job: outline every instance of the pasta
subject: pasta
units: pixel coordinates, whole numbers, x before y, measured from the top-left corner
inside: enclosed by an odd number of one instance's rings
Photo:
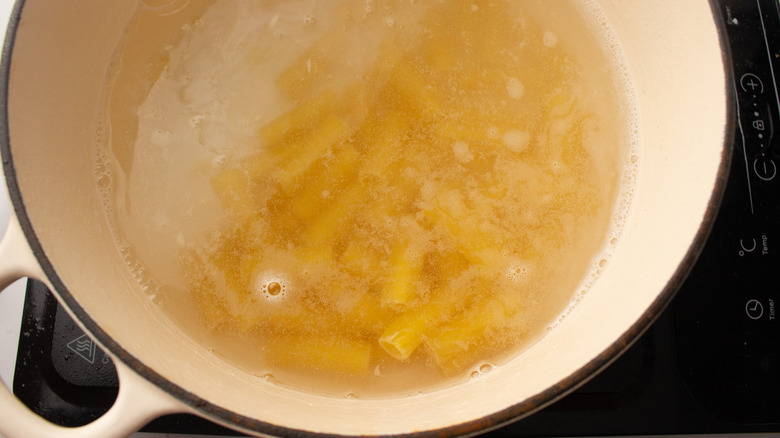
[[[149,207],[134,194],[147,186],[141,177],[120,197],[140,213],[116,210],[133,219],[164,227],[140,258],[155,260],[163,247],[177,268],[158,271],[173,299],[169,311],[202,332],[220,354],[262,374],[268,372],[291,381],[313,375],[322,382],[371,382],[395,389],[396,378],[415,388],[420,374],[429,382],[460,375],[529,346],[567,305],[610,233],[624,155],[625,125],[612,73],[593,60],[601,50],[574,8],[536,0],[479,2],[382,0],[325,2],[225,0],[199,1],[187,5],[203,10],[191,24],[175,27],[183,38],[166,52],[165,67],[138,111],[121,110],[138,118],[112,127],[138,131],[135,164],[148,180],[166,173],[144,162],[144,151],[172,153],[171,170],[183,162],[178,172],[195,181],[191,193],[180,189],[181,197]],[[544,34],[559,31],[553,45]]]
[[[222,323],[278,335],[263,347],[270,362],[365,375],[374,356],[384,354],[402,362],[415,356],[428,357],[442,373],[452,374],[498,346],[522,336],[524,303],[508,297],[507,253],[525,253],[523,260],[561,236],[571,239],[572,216],[554,216],[552,230],[534,234],[502,222],[497,203],[518,192],[510,184],[518,184],[535,197],[522,202],[542,213],[560,201],[581,204],[596,196],[584,180],[570,171],[582,157],[584,120],[589,117],[569,88],[533,89],[502,72],[463,66],[440,35],[408,50],[393,41],[383,42],[378,59],[366,69],[368,78],[328,90],[326,77],[339,68],[325,51],[347,44],[344,31],[328,32],[277,77],[276,84],[298,104],[259,128],[258,135],[263,151],[223,170],[211,182],[225,209],[246,226],[243,247],[223,245],[204,258],[223,272],[224,280],[204,279],[190,283],[202,301],[211,301],[206,318],[222,313]],[[257,304],[257,288],[247,279],[257,275],[258,267],[275,261],[263,253],[270,245],[302,273],[286,286],[303,294],[294,305],[277,304],[278,309]],[[538,106],[508,105],[472,100],[456,101],[439,87],[454,82],[473,95],[484,85],[498,83],[513,101],[528,93],[545,93]],[[295,326],[314,324],[342,334],[322,337],[322,329],[306,339]],[[437,159],[453,168],[457,177],[437,174]],[[517,280],[530,273],[524,260],[510,277]],[[221,282],[234,291],[216,294],[203,289],[218,289]],[[513,333],[499,341],[487,339],[503,331]],[[498,176],[502,165],[513,165],[513,174],[502,173]],[[548,115],[543,119],[519,116],[528,112]],[[545,170],[537,164],[540,159],[558,168]],[[489,51],[496,40],[479,40]],[[292,340],[278,337],[291,332]],[[451,68],[464,69],[453,76]],[[553,237],[537,237],[552,232]]]
[[[370,357],[372,349],[370,344],[362,342],[345,342],[339,339],[327,338],[320,339],[309,337],[295,337],[284,341],[272,340],[267,342],[264,347],[267,356],[272,364],[296,368],[309,369],[314,369],[319,371],[343,373],[359,376],[366,376],[369,372]]]
[[[336,102],[336,95],[331,91],[326,91],[320,95],[302,103],[291,110],[281,115],[269,123],[263,126],[259,131],[259,136],[262,141],[270,147],[277,145],[280,147],[287,142],[299,140],[306,135],[310,133],[312,127],[321,122],[324,117],[331,113]]]

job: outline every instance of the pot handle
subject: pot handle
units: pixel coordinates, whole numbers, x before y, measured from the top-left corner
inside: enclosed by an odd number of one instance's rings
[[[140,376],[112,355],[119,382],[119,389],[116,401],[104,415],[87,425],[71,428],[59,426],[49,422],[28,409],[21,401],[17,399],[4,383],[0,381],[0,436],[7,438],[26,437],[120,437],[129,435],[159,416],[174,413],[181,413],[189,411],[187,407]],[[12,212],[5,235],[0,243],[0,291],[4,290],[15,281],[23,277],[35,278],[45,282],[45,276],[39,266],[29,246],[16,217]]]

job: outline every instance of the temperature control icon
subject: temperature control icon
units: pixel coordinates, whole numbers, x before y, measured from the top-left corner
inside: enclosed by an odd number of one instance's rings
[[[746,253],[750,253],[756,250],[757,246],[757,243],[755,239],[751,239],[748,241],[744,239],[740,239],[739,244],[740,242],[741,251],[740,249],[738,253],[740,257],[745,256]]]

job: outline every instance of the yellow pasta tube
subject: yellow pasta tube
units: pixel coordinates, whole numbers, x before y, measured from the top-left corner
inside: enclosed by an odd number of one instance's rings
[[[345,221],[351,220],[350,216],[353,211],[358,208],[360,200],[365,196],[365,190],[361,184],[355,183],[347,188],[342,194],[336,194],[336,200],[333,204],[328,206],[305,231],[304,235],[307,242],[311,245],[320,245],[332,241],[335,237],[341,224]]]
[[[479,221],[479,215],[486,213],[483,211],[475,212],[473,208],[469,208],[464,202],[462,195],[456,190],[446,190],[438,192],[436,200],[425,205],[422,210],[426,218],[433,224],[437,224],[447,233],[457,249],[472,263],[488,265],[500,259],[500,246],[496,242],[495,236],[500,235],[500,229],[492,233],[488,233],[479,228],[491,227],[489,223]]]
[[[280,160],[280,157],[263,153],[259,153],[247,157],[241,160],[238,165],[237,168],[244,170],[251,180],[260,180],[269,176],[273,173],[273,170],[277,167]]]
[[[417,348],[424,341],[424,334],[427,327],[427,322],[424,314],[416,312],[409,312],[404,314],[392,322],[385,330],[379,338],[379,344],[386,352],[396,359],[401,360],[406,360]]]
[[[281,302],[279,303],[270,303],[264,307],[258,319],[258,323],[263,332],[279,336],[311,336],[313,332],[327,333],[328,332],[341,333],[345,332],[345,321],[338,317],[340,314],[327,311],[323,308],[304,308],[297,302],[287,303]]]
[[[340,319],[350,332],[366,337],[367,339],[379,337],[396,313],[382,306],[378,297],[373,294],[364,294],[358,301],[354,307]]]
[[[398,244],[394,250],[391,258],[390,275],[390,280],[382,289],[381,301],[384,306],[399,306],[407,305],[415,300],[417,295],[416,284],[420,276],[423,265],[423,258],[421,254],[415,254],[407,244]]]
[[[279,164],[279,170],[276,174],[276,179],[283,193],[290,195],[296,188],[295,184],[298,178],[318,160],[323,157],[327,149],[346,139],[352,132],[351,127],[339,117],[334,115],[329,115],[323,121],[319,127],[305,140],[294,146],[289,159]]]
[[[248,267],[246,263],[240,266],[233,267],[231,263],[234,259],[224,245],[212,253],[199,249],[191,249],[184,252],[180,261],[180,266],[185,276],[190,294],[199,309],[206,327],[212,330],[226,330],[234,332],[245,332],[253,328],[257,323],[258,309],[253,309],[249,301],[250,297],[244,292],[244,282],[235,276]]]
[[[444,300],[435,300],[405,312],[392,321],[383,332],[378,341],[380,346],[393,357],[399,360],[406,360],[423,342],[427,333],[441,323],[442,318],[451,312],[452,304]]]
[[[366,205],[366,210],[364,218],[373,223],[378,223],[388,217],[400,217],[403,206],[391,198],[391,194],[386,193],[386,191],[382,191],[376,194],[376,197],[372,197],[371,202]]]
[[[309,369],[316,369],[326,372],[359,376],[364,376],[368,374],[372,348],[369,343],[346,339],[328,338],[316,338],[309,336],[294,336],[289,338],[279,337],[270,340],[265,346],[265,357],[269,363],[286,367]]]
[[[259,262],[259,255],[256,248],[246,248],[238,254],[238,262],[229,265],[225,272],[225,278],[228,287],[238,291],[247,289],[255,269]],[[236,249],[231,248],[227,248],[228,251]]]
[[[294,141],[302,139],[303,137],[313,131],[315,126],[336,107],[336,94],[332,91],[327,91],[315,97],[304,102],[278,117],[262,127],[259,131],[259,137],[269,146],[274,147],[286,141]]]
[[[467,260],[472,264],[480,264],[484,266],[494,266],[502,260],[501,252],[502,246],[500,242],[505,233],[502,229],[486,218],[472,217],[466,217],[461,218],[460,232],[449,235],[459,252],[466,256]]]
[[[401,61],[395,65],[390,73],[390,79],[387,85],[387,91],[390,95],[389,97],[394,100],[401,111],[411,114],[423,119],[428,119],[432,116],[442,115],[444,111],[443,106],[432,89],[420,75],[415,71],[414,67],[405,62]]]
[[[478,282],[453,289],[451,284],[444,290],[450,290],[435,296],[428,302],[405,312],[393,320],[383,332],[379,339],[380,346],[393,357],[399,360],[405,360],[424,342],[430,339],[436,339],[430,348],[440,353],[443,365],[448,359],[446,347],[455,349],[458,338],[465,342],[484,332],[490,323],[503,324],[508,316],[512,315],[515,311],[497,299],[482,300],[473,308],[464,314],[458,315],[459,309],[469,301],[479,299],[478,295],[489,292],[486,288],[493,287],[489,282]],[[453,260],[454,266],[462,266],[461,262]]]
[[[490,329],[503,325],[508,316],[502,303],[495,299],[488,299],[478,305],[437,328],[436,333],[429,334],[424,341],[427,351],[431,354],[440,370],[446,373],[450,373],[459,370],[478,359],[478,354],[484,353],[484,348],[473,348],[482,342]]]
[[[451,40],[443,36],[429,38],[424,45],[424,52],[429,65],[438,72],[446,73],[450,71],[455,67],[458,57],[453,48]]]
[[[339,260],[340,264],[346,268],[350,272],[354,274],[363,275],[369,272],[379,272],[379,257],[373,249],[361,245],[356,241],[350,240],[340,256]]]
[[[438,284],[445,284],[450,280],[457,277],[470,266],[468,258],[458,251],[452,251],[454,252],[434,253],[431,254],[432,260],[432,265],[434,270],[433,279]]]
[[[307,245],[301,249],[301,260],[308,262],[332,264],[336,259],[333,246],[329,244],[331,242],[323,242],[316,244],[310,244],[307,241]]]
[[[379,177],[387,176],[385,171],[397,158],[402,149],[401,140],[409,128],[411,121],[399,111],[388,111],[370,125],[361,127],[360,135],[360,141],[367,157],[361,167],[361,174]]]
[[[462,234],[461,225],[461,219],[465,218],[471,213],[469,208],[465,204],[464,198],[460,190],[456,189],[439,189],[433,194],[426,195],[426,198],[431,198],[422,207],[423,212],[430,222],[440,224],[453,235],[458,235]],[[473,230],[467,230],[468,233]]]
[[[360,82],[357,82],[346,87],[341,96],[339,104],[334,110],[339,115],[349,124],[354,127],[360,126],[367,118],[374,103],[374,94],[366,85]]]
[[[357,171],[358,155],[351,145],[346,144],[334,149],[333,157],[323,158],[313,168],[311,172],[307,172],[303,186],[300,191],[293,196],[290,206],[291,211],[298,217],[302,219],[309,219],[320,212],[328,200],[338,192],[340,188],[352,180]]]
[[[389,81],[393,67],[403,59],[411,43],[401,41],[391,38],[380,43],[376,52],[376,60],[367,73],[368,83],[377,90],[382,89]],[[377,102],[386,103],[381,100]]]
[[[472,234],[464,234],[453,236],[457,247],[464,255],[471,264],[475,264],[489,266],[499,262],[502,258],[499,245],[493,243],[491,238],[486,234],[476,232]]]
[[[208,262],[223,272],[233,268],[240,263],[240,259],[246,251],[250,250],[247,244],[247,237],[250,229],[249,222],[242,223],[237,223],[226,226],[217,233],[213,240],[208,242],[206,246],[208,250],[204,252]]]

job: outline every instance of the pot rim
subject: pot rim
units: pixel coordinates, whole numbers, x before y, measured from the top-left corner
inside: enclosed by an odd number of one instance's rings
[[[497,429],[532,414],[553,403],[578,388],[612,363],[640,337],[664,311],[686,279],[702,251],[715,222],[724,194],[728,179],[733,152],[733,133],[736,126],[736,92],[733,86],[732,58],[722,15],[715,0],[708,0],[716,24],[725,72],[726,120],[721,158],[716,181],[702,222],[691,245],[672,276],[645,312],[613,343],[593,359],[557,383],[536,395],[482,418],[438,429],[414,432],[394,436],[414,437],[471,436]],[[345,435],[321,433],[281,426],[238,414],[201,398],[163,377],[127,351],[100,327],[79,304],[58,275],[39,241],[27,212],[18,184],[10,142],[8,101],[10,76],[15,40],[26,0],[16,0],[7,28],[0,66],[0,152],[9,195],[15,214],[32,252],[59,299],[102,346],[138,374],[204,417],[221,424],[251,432],[277,436],[326,437],[340,437]]]

